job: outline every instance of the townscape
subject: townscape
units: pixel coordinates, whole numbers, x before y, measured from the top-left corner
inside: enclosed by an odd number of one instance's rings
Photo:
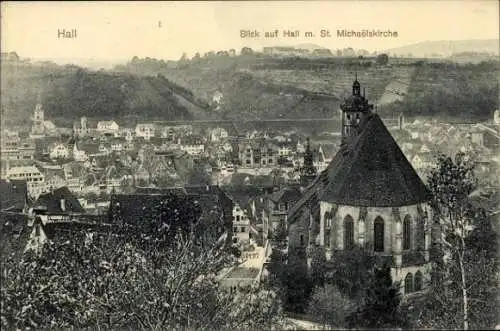
[[[2,329],[220,329],[493,329],[498,323],[498,253],[500,165],[500,122],[497,55],[468,53],[422,57],[372,53],[360,49],[328,50],[324,48],[265,47],[262,52],[247,47],[167,61],[136,57],[107,71],[32,61],[13,52],[1,53],[2,93],[0,197],[1,319]],[[477,55],[481,60],[475,63],[456,60]]]

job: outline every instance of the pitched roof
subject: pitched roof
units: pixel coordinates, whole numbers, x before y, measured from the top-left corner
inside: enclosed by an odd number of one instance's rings
[[[282,189],[278,191],[273,193],[270,198],[273,202],[277,203],[283,201],[289,202],[291,203],[295,202],[299,200],[301,196],[301,193],[298,186],[292,186],[290,187],[285,187]]]
[[[430,200],[430,193],[397,144],[377,114],[373,114],[371,120],[368,121],[364,130],[348,150],[340,150],[322,175],[322,181],[326,184],[322,193],[320,199],[340,204],[357,206],[390,207],[410,205]]]
[[[112,197],[110,212],[110,217],[116,216],[120,216],[126,224],[136,224],[146,211],[150,212],[162,204],[168,203],[173,207],[178,206],[178,209],[186,208],[190,206],[189,202],[193,202],[200,207],[203,215],[208,215],[211,211],[218,210],[222,210],[226,218],[232,218],[232,211],[233,205],[231,200],[223,190],[216,186],[210,185],[205,186],[188,186],[180,188],[143,188],[136,190],[136,194],[119,194]],[[116,210],[117,202],[120,208]]]
[[[84,211],[79,201],[69,189],[65,186],[57,189],[51,192],[40,195],[35,204],[35,208],[44,207],[45,212],[48,214],[57,214],[59,215],[75,213],[83,213]],[[65,207],[63,211],[61,200],[64,199],[64,203]]]
[[[290,212],[290,219],[306,203],[315,197],[320,201],[327,201],[331,203],[353,206],[380,207],[392,207],[410,205],[428,201],[430,197],[430,193],[413,168],[377,114],[371,114],[367,121],[364,129],[356,139],[347,146],[342,146],[329,165],[308,188],[305,194]]]

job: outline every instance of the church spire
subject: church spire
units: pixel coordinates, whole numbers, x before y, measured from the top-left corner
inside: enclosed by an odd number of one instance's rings
[[[355,74],[355,80],[353,84],[352,90],[352,94],[355,96],[360,96],[360,84],[358,80],[357,79],[357,71]]]
[[[304,155],[303,167],[301,169],[300,173],[300,177],[301,185],[306,186],[310,184],[315,178],[317,174],[317,170],[315,166],[314,167],[313,154],[310,145],[310,141],[309,136],[306,141],[306,149]]]

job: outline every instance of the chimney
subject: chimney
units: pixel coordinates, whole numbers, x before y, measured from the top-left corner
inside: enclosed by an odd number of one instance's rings
[[[63,198],[61,199],[60,200],[60,207],[62,211],[66,211],[66,206],[65,199]]]

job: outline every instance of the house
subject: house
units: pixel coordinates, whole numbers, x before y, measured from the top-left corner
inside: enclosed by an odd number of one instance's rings
[[[13,134],[2,134],[0,145],[0,156],[2,161],[15,160],[33,160],[35,157],[36,146],[34,140],[29,138],[21,138],[17,133]]]
[[[205,146],[201,138],[196,136],[188,136],[178,142],[180,144],[180,148],[181,150],[186,152],[190,155],[200,155],[204,153],[205,151]]]
[[[74,142],[76,143],[73,146],[73,159],[78,162],[85,162],[88,158],[87,154],[86,154],[85,150],[79,149],[78,144],[79,146],[78,142]]]
[[[18,212],[19,213],[25,212],[27,210],[28,192],[27,184],[25,180],[18,180],[0,179],[0,211]]]
[[[110,143],[110,150],[116,152],[120,152],[124,150],[124,145],[121,139],[119,138],[115,138],[117,139],[113,139]]]
[[[416,154],[411,159],[411,163],[416,170],[423,170],[428,169],[434,165],[435,163],[435,159],[432,153],[428,152],[420,152]]]
[[[244,244],[249,242],[252,237],[250,229],[250,220],[245,209],[244,200],[237,200],[233,198],[233,239],[232,237],[233,243]]]
[[[132,142],[134,139],[135,135],[135,131],[132,129],[126,128],[122,128],[121,137],[122,137],[128,142]]]
[[[73,135],[75,136],[82,137],[91,136],[95,131],[95,129],[91,128],[91,125],[95,123],[89,123],[89,121],[86,117],[82,117],[81,116],[80,121],[75,121],[73,124]]]
[[[217,111],[218,110],[219,110],[221,105],[223,104],[223,100],[224,98],[222,93],[218,90],[213,94],[212,101],[212,103]]]
[[[135,130],[136,137],[141,137],[145,139],[145,140],[149,140],[153,137],[155,137],[155,132],[156,128],[155,124],[149,123],[144,123],[140,124],[137,124]]]
[[[223,128],[218,127],[210,131],[210,141],[214,142],[218,142],[220,141],[228,138],[228,132]]]
[[[64,187],[58,188],[50,192],[46,193],[40,195],[34,204],[33,210],[42,220],[44,224],[51,222],[69,221],[72,220],[75,215],[80,215],[85,212],[80,203],[73,193],[66,186]]]
[[[59,142],[60,143],[55,143],[51,146],[49,148],[49,157],[52,159],[65,159],[69,157],[70,151],[67,145]]]
[[[238,144],[239,157],[239,161],[243,167],[248,168],[273,167],[278,166],[278,146],[264,139],[260,138],[261,139],[247,139],[243,141]]]
[[[275,192],[266,199],[267,207],[266,205],[267,213],[269,216],[269,223],[271,227],[271,230],[275,230],[281,227],[286,227],[287,215],[291,207],[299,200],[302,195],[298,186],[289,186]]]
[[[28,195],[32,197],[36,197],[45,190],[45,180],[44,176],[37,167],[33,166],[20,166],[10,168],[7,172],[7,178],[11,180],[21,180],[27,182],[28,191]]]
[[[293,149],[290,143],[282,142],[278,144],[278,154],[279,156],[283,156],[285,157],[291,155],[293,151]]]
[[[118,134],[119,130],[119,126],[116,122],[111,120],[112,121],[99,121],[97,124],[97,131],[101,133],[106,133],[116,135],[114,134]]]

